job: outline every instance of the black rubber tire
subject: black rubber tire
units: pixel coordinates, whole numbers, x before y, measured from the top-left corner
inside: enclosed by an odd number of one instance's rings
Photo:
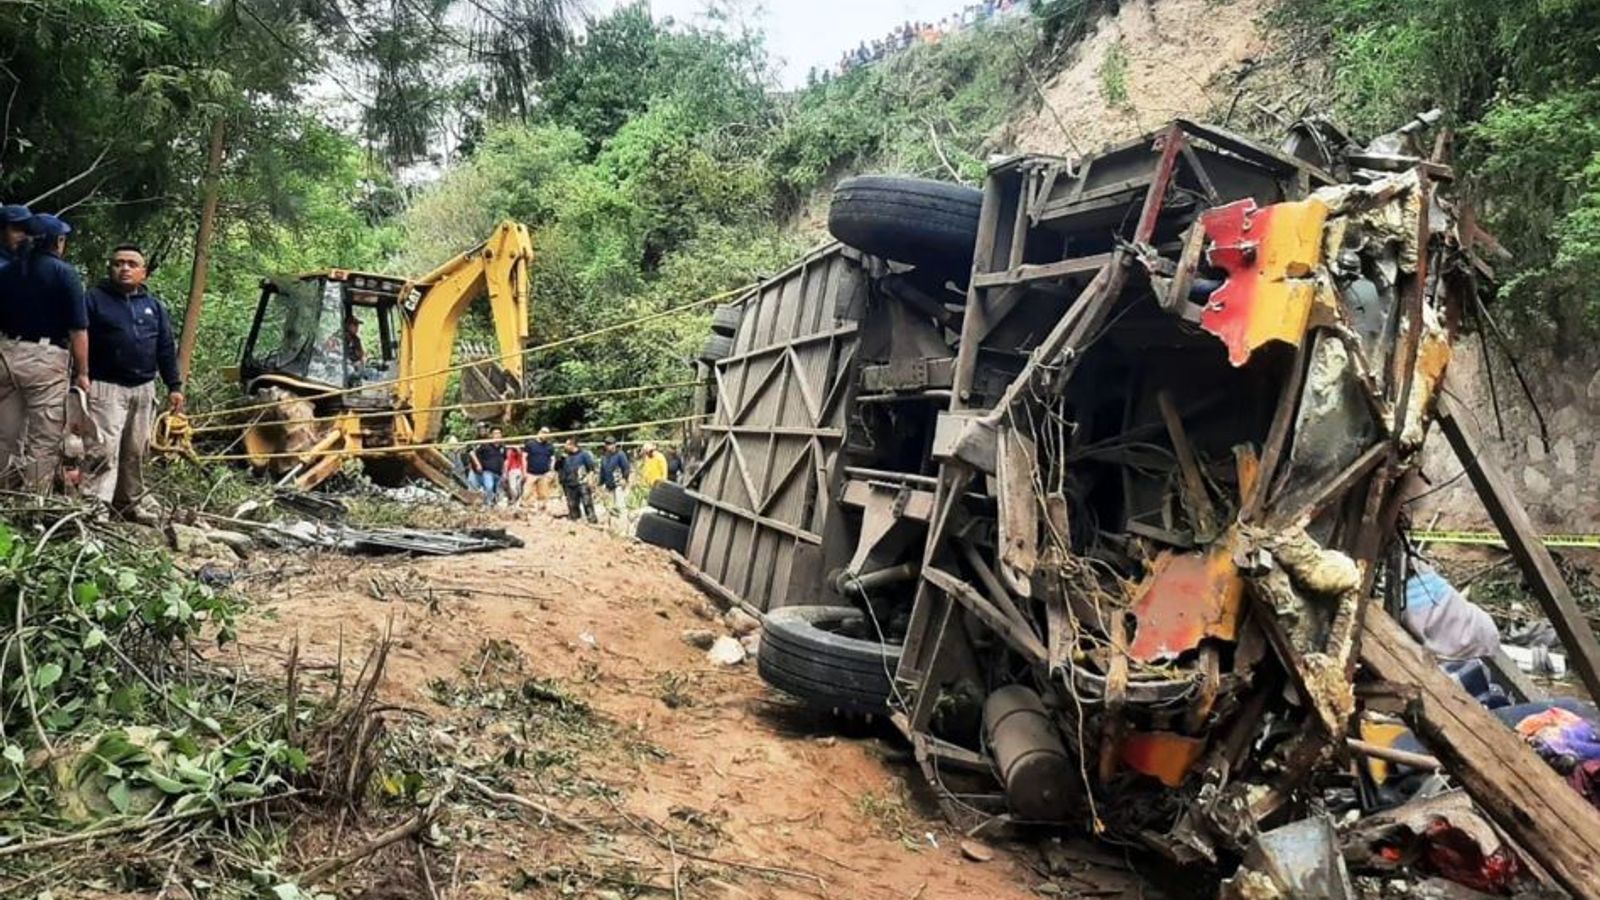
[[[715,307],[712,314],[711,329],[716,334],[731,337],[735,335],[743,315],[743,311],[741,307],[729,304],[723,304]]]
[[[713,334],[708,339],[701,352],[699,359],[706,362],[716,362],[731,355],[733,347],[733,339],[729,336],[718,334]]]
[[[758,672],[766,683],[817,708],[855,714],[887,715],[892,691],[891,678],[898,666],[901,646],[852,637],[834,631],[838,625],[860,624],[864,614],[852,607],[790,606],[767,613],[758,652]]]
[[[636,524],[635,536],[641,541],[682,554],[686,552],[689,538],[689,525],[685,522],[653,512],[644,512]]]
[[[843,243],[874,256],[962,276],[971,270],[982,202],[981,190],[936,180],[886,176],[859,176],[842,181],[834,191],[828,222],[831,234]]]
[[[684,522],[690,521],[697,507],[697,502],[681,484],[667,481],[662,481],[652,486],[647,499],[648,505],[658,512]]]

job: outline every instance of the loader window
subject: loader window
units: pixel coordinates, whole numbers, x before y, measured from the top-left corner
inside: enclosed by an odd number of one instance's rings
[[[358,290],[352,292],[350,305],[342,321],[354,321],[354,328],[344,328],[342,335],[346,362],[349,368],[347,378],[350,386],[361,384],[390,382],[399,375],[396,355],[398,347],[394,332],[395,303],[391,295]]]
[[[388,383],[396,376],[398,343],[394,327],[395,303],[391,294],[351,288],[348,282],[322,278],[299,279],[284,278],[274,281],[263,293],[241,366],[249,379],[264,374],[284,375],[332,387],[358,387],[364,384]]]
[[[280,278],[272,282],[263,292],[242,363],[247,374],[281,374],[307,379],[317,344],[323,287],[323,281]]]

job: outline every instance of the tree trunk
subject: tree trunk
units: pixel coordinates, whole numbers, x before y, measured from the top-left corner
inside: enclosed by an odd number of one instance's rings
[[[188,381],[206,285],[209,251],[218,202],[220,175],[224,144],[224,118],[219,114],[212,125],[201,214],[196,236],[190,287],[178,352],[178,363],[181,379]]]

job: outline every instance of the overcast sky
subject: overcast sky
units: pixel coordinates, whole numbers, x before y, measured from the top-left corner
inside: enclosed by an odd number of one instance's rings
[[[811,65],[822,69],[835,63],[845,50],[886,35],[890,29],[908,20],[936,21],[960,11],[970,0],[763,0],[753,25],[766,33],[768,50],[775,63],[782,62],[781,76],[785,86],[801,86]],[[706,0],[649,0],[655,19],[671,18],[697,22]],[[623,0],[595,0],[592,8],[596,14],[607,12],[622,4]]]

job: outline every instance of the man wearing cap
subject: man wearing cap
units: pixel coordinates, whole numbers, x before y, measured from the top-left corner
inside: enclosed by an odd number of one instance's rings
[[[91,475],[86,492],[123,513],[133,512],[143,492],[143,468],[156,407],[155,379],[158,374],[168,390],[168,404],[174,412],[182,413],[184,402],[171,321],[163,302],[146,290],[146,260],[140,247],[125,243],[112,250],[108,278],[88,292],[86,304],[88,314],[90,374],[89,409],[99,435],[105,458],[103,470]]]
[[[28,207],[20,204],[8,204],[0,208],[0,268],[7,266],[25,254],[28,248],[28,222],[32,215]]]
[[[26,488],[42,494],[51,492],[60,461],[69,387],[87,393],[90,386],[88,364],[87,308],[80,275],[62,258],[71,227],[58,217],[45,214],[30,218],[31,252],[0,271],[0,355],[6,370],[0,374],[0,454],[7,476],[20,472]]]
[[[554,462],[556,454],[556,448],[550,440],[551,433],[549,427],[541,427],[536,438],[525,443],[524,450],[527,479],[531,482],[534,499],[540,512],[549,513],[549,503],[554,497],[557,485],[557,475]]]

